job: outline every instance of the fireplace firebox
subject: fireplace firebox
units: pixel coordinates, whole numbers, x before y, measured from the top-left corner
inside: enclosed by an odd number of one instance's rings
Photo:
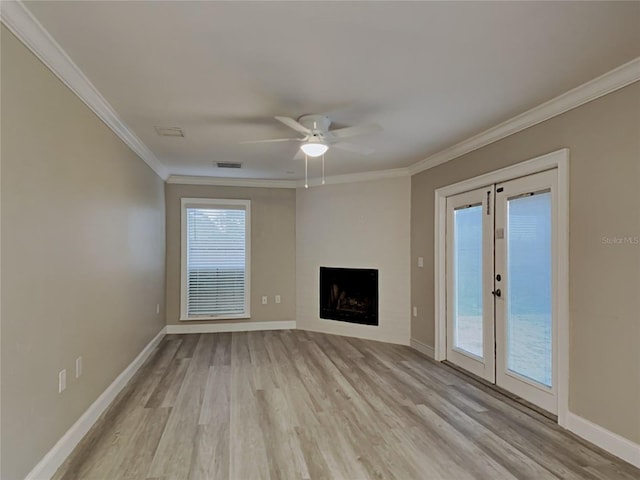
[[[378,326],[378,269],[363,269],[320,267],[320,318],[343,321],[353,323]]]

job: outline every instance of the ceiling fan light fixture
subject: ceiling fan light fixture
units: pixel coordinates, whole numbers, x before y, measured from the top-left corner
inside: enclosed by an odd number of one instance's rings
[[[312,157],[317,157],[321,156],[326,153],[328,149],[328,145],[320,142],[309,142],[301,145],[301,149],[307,156]]]

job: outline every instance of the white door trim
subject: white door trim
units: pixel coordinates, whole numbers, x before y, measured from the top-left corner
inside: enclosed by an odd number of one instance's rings
[[[557,169],[558,183],[558,229],[557,242],[558,262],[557,266],[558,284],[558,363],[557,367],[558,421],[559,426],[566,427],[568,407],[569,337],[569,149],[565,148],[495,171],[440,188],[435,190],[434,261],[434,278],[435,334],[434,359],[441,361],[446,358],[446,197],[492,184],[504,182],[516,178],[552,169]]]

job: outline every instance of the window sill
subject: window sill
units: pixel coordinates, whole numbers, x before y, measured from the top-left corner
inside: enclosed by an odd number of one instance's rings
[[[196,317],[188,317],[180,316],[179,321],[197,322],[198,321],[217,321],[230,320],[249,319],[252,317],[248,314],[239,314],[237,315],[230,315],[220,316],[204,317],[200,316]]]

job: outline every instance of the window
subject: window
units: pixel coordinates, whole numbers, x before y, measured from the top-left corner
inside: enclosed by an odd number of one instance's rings
[[[245,318],[250,316],[249,301],[250,271],[250,200],[210,199],[198,199],[182,198],[181,203],[182,212],[181,271],[181,320]]]

